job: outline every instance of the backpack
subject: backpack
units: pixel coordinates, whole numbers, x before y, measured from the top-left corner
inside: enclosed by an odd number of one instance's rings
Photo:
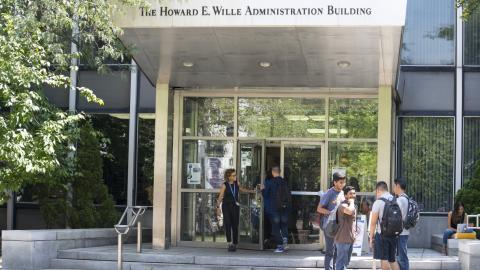
[[[418,222],[420,216],[419,215],[419,208],[417,202],[412,199],[405,194],[401,195],[406,198],[408,201],[408,205],[407,209],[408,209],[406,216],[406,220],[404,222],[404,228],[408,230],[409,229],[415,227]]]
[[[277,192],[275,195],[275,201],[274,199],[276,211],[277,210],[282,211],[288,209],[291,204],[291,193],[289,188],[285,180],[281,179],[281,180],[278,179],[273,181],[281,181],[278,185]]]
[[[381,235],[388,237],[397,237],[402,233],[403,229],[403,219],[401,210],[395,198],[388,200],[384,198],[379,199],[385,202],[382,220],[380,224],[381,230]]]
[[[338,231],[340,226],[339,227],[338,218],[338,206],[332,211],[331,211],[326,222],[325,223],[323,228],[324,232],[328,237],[333,238],[334,238]]]

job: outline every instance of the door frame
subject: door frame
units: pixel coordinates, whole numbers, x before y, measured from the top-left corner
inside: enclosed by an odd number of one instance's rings
[[[282,140],[281,143],[280,164],[281,172],[282,177],[284,177],[285,155],[285,147],[291,146],[295,146],[299,147],[304,146],[314,146],[318,147],[321,152],[320,185],[320,190],[315,192],[316,191],[291,191],[291,195],[310,196],[316,196],[320,197],[320,191],[325,190],[328,186],[328,156],[326,152],[326,145],[325,141],[302,141]],[[318,250],[322,247],[323,243],[323,233],[320,228],[318,243],[308,244],[289,244],[289,247],[293,249],[304,250]]]
[[[241,144],[254,144],[261,145],[262,149],[261,154],[260,182],[263,186],[266,175],[266,170],[265,166],[266,160],[266,139],[246,139],[242,140],[237,140],[236,145],[236,165],[237,177],[241,170]],[[258,196],[261,201],[260,206],[259,229],[259,244],[247,243],[241,243],[239,238],[238,248],[244,249],[263,250],[263,241],[264,233],[263,229],[264,223],[264,207],[263,198],[259,189],[256,189],[256,197]],[[240,226],[239,228],[239,234],[240,232]]]

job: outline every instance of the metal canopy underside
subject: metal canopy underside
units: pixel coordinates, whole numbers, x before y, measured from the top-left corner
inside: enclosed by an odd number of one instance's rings
[[[124,34],[121,38],[125,44],[134,46],[134,58],[152,82],[167,83],[172,87],[199,88],[266,87],[295,87],[376,89],[381,85],[392,85],[395,77],[402,30],[401,26],[377,27],[238,27],[182,28],[124,28]],[[260,62],[269,62],[272,66],[265,68],[260,66]],[[185,67],[184,62],[193,62],[193,67]]]

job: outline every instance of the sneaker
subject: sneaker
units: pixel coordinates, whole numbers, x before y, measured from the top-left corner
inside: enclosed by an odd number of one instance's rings
[[[235,244],[232,244],[232,252],[235,252],[236,250],[237,249]]]
[[[274,251],[274,253],[283,253],[284,251],[284,250],[283,246],[278,246]]]
[[[229,243],[228,246],[228,252],[233,252],[234,250],[234,245]]]
[[[289,248],[288,245],[288,238],[283,238],[283,249],[286,250]]]

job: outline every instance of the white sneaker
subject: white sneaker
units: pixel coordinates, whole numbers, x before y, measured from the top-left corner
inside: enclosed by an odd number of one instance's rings
[[[286,250],[289,248],[288,245],[288,238],[283,238],[283,249]]]

